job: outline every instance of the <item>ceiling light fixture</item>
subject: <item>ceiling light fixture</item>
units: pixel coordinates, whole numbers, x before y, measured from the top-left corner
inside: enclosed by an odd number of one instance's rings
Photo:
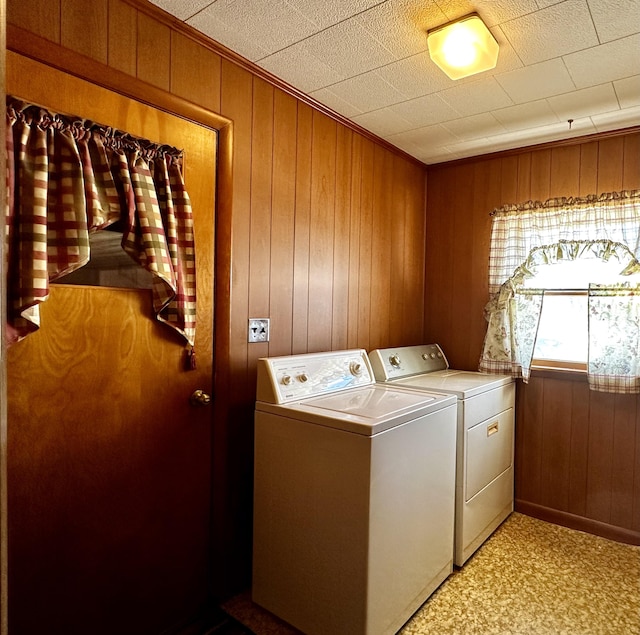
[[[455,80],[494,68],[497,62],[499,47],[496,40],[478,15],[474,13],[427,32],[427,41],[430,57],[451,79]]]

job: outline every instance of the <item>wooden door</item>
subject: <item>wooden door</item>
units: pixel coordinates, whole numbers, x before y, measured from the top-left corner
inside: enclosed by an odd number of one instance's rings
[[[212,393],[213,263],[216,132],[162,112],[8,52],[7,92],[59,112],[74,114],[185,150],[185,181],[193,204],[197,261],[197,370],[183,369],[184,344],[179,336],[152,317],[150,291],[57,285],[41,308],[42,328],[8,350],[8,427],[9,629],[12,635],[31,635],[35,633],[111,635],[152,635],[175,632],[205,609],[210,585],[211,408],[189,406],[189,396],[196,388]]]

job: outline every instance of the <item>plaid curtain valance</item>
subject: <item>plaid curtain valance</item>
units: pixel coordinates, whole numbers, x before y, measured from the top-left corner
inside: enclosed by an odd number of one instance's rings
[[[158,319],[180,332],[191,349],[195,338],[196,306],[195,252],[192,211],[182,172],[182,152],[174,148],[156,144],[90,121],[58,114],[8,96],[7,103],[7,334],[8,344],[15,343],[40,327],[39,305],[49,296],[49,283],[85,265],[90,259],[89,233],[119,222],[123,232],[122,247],[129,256],[153,275],[153,308]]]

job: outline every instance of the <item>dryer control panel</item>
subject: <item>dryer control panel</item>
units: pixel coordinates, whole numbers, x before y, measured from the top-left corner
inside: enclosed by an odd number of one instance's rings
[[[442,350],[437,343],[436,344],[422,345],[382,349],[377,349],[368,353],[376,380],[381,382],[442,370],[448,369],[448,362]]]
[[[257,401],[280,404],[314,396],[323,395],[351,388],[369,385],[375,383],[373,372],[365,349],[349,350],[258,359],[257,394]]]

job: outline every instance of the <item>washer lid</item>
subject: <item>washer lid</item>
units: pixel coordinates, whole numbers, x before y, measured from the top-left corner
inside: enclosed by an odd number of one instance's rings
[[[268,412],[295,419],[359,434],[370,436],[408,422],[456,403],[454,396],[401,389],[388,385],[373,384],[368,386],[348,390],[318,397],[313,397],[297,402],[281,404],[273,404],[265,402],[256,402],[256,412]]]

